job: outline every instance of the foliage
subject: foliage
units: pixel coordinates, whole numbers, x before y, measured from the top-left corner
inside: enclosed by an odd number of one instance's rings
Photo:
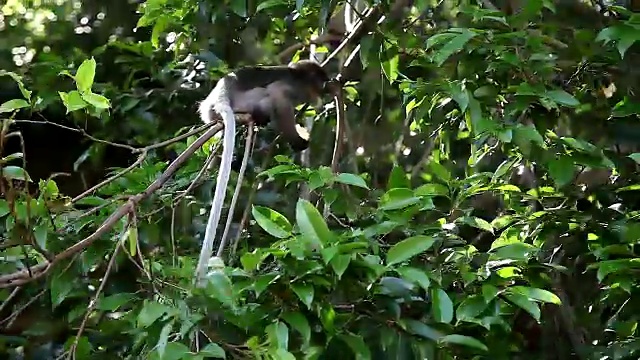
[[[224,256],[225,264],[212,260],[206,289],[194,289],[192,279],[216,176],[198,176],[217,138],[200,147],[160,189],[148,191],[179,153],[198,140],[199,132],[164,143],[196,127],[195,105],[224,71],[243,64],[276,63],[281,50],[317,35],[341,1],[201,1],[145,0],[136,11],[125,1],[81,1],[31,2],[11,0],[0,8],[0,55],[0,84],[1,220],[0,271],[0,353],[11,358],[54,358],[68,351],[79,358],[225,359],[570,359],[637,359],[640,355],[637,271],[640,265],[638,112],[640,15],[619,5],[598,9],[581,1],[528,0],[517,12],[507,5],[516,1],[413,1],[399,21],[390,15],[394,4],[375,3],[387,17],[359,39],[359,62],[345,70],[347,143],[336,173],[329,167],[337,112],[331,105],[315,114],[310,163],[304,165],[265,128],[260,131],[244,186],[233,223],[241,240]],[[79,138],[36,135],[43,127],[60,129]],[[20,284],[12,276],[21,270],[20,280],[31,274],[40,277]],[[303,48],[286,61],[309,56]],[[69,178],[53,176],[62,171],[74,173]],[[336,46],[325,44],[318,50],[327,52]]]

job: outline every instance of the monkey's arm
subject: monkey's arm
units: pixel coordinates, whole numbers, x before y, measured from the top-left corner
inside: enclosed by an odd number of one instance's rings
[[[270,93],[268,97],[261,100],[259,104],[261,112],[269,114],[270,119],[275,123],[276,127],[283,137],[290,145],[294,151],[302,151],[308,147],[308,140],[300,136],[296,128],[295,115],[295,110],[292,103],[282,95],[279,93]]]

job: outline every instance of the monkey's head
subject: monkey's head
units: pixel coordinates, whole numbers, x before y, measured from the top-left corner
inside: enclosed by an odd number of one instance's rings
[[[288,65],[293,70],[295,75],[302,83],[306,84],[312,98],[320,98],[326,91],[325,85],[330,79],[327,73],[317,62],[310,60],[302,60]]]

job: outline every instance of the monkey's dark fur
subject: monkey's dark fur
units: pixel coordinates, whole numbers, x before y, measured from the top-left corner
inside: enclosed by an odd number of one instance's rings
[[[234,113],[250,113],[255,125],[265,125],[273,120],[278,130],[295,151],[300,151],[308,148],[308,140],[300,136],[296,128],[295,117],[295,106],[316,101],[327,92],[325,85],[330,79],[324,69],[318,63],[308,60],[304,60],[285,66],[259,66],[243,67],[225,76],[230,103]]]

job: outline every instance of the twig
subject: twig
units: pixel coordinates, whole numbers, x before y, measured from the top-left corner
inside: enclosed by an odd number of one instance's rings
[[[345,107],[342,88],[336,94],[334,98],[336,110],[336,125],[334,146],[331,163],[331,169],[333,174],[337,174],[338,170],[339,159],[342,152],[343,139],[344,135],[345,111]],[[326,200],[324,202],[323,216],[326,220],[328,216],[330,207]]]
[[[230,265],[237,250],[237,247],[243,230],[248,220],[254,197],[256,193],[258,185],[258,182],[255,182],[252,187],[251,191],[249,194],[246,206],[241,220],[239,224],[238,230],[232,244],[232,248],[230,256]],[[266,168],[272,158],[271,155],[275,148],[276,143],[280,136],[277,136],[271,144],[266,152],[263,162],[261,165],[261,169]]]
[[[132,150],[134,153],[147,152],[151,150],[163,147],[175,143],[205,130],[214,125],[211,123],[199,127],[190,131],[186,133],[164,141],[154,144],[146,146],[145,147]]]
[[[329,56],[322,62],[321,66],[326,66],[329,62],[331,60],[339,54],[346,46],[358,41],[364,34],[366,27],[365,25],[369,24],[376,16],[380,11],[379,9],[380,5],[375,5],[367,10],[364,14],[362,19],[356,24],[352,32],[347,35],[347,36]]]
[[[101,143],[115,147],[126,149],[131,151],[135,151],[137,149],[134,147],[129,145],[111,142],[109,141],[97,138],[87,133],[85,130],[64,125],[47,120],[39,113],[37,114],[44,119],[42,121],[30,120],[23,120],[21,119],[13,121],[16,123],[41,124],[49,125],[57,127],[81,134],[86,137],[95,142]]]
[[[144,161],[146,157],[147,153],[146,151],[140,154],[138,158],[133,164],[119,172],[106,179],[80,194],[75,197],[71,200],[71,203],[75,203],[84,198],[90,195],[94,192],[119,178],[131,171]]]
[[[1,325],[6,322],[7,322],[6,328],[10,328],[13,324],[18,315],[24,311],[37,300],[49,290],[46,287],[33,297],[25,304],[19,308],[15,311],[6,319],[0,322],[0,326]]]
[[[194,179],[187,188],[184,192],[177,196],[174,202],[174,207],[196,187],[199,183],[201,178],[202,178],[213,161],[218,150],[220,148],[221,142],[218,142],[214,147],[200,170]]]
[[[98,299],[104,288],[108,279],[115,262],[118,252],[122,245],[122,241],[120,240],[116,243],[116,247],[110,260],[105,271],[105,273],[93,299],[89,303],[87,310],[78,330],[74,341],[71,347],[68,354],[68,359],[75,359],[75,355],[79,340],[85,328],[89,318],[97,303]]]
[[[290,57],[295,52],[304,48],[309,45],[313,44],[318,45],[322,45],[332,41],[340,41],[343,36],[336,34],[327,33],[318,36],[314,39],[309,40],[308,43],[302,42],[297,43],[290,46],[285,49],[278,54],[277,57],[281,62]]]
[[[253,125],[249,124],[248,127],[248,131],[246,137],[245,148],[240,170],[239,171],[236,185],[232,199],[230,204],[226,222],[224,230],[216,256],[221,257],[227,242],[227,237],[233,217],[236,204],[242,184],[252,146],[251,146],[254,139],[254,132]]]
[[[22,288],[23,287],[17,287],[13,289],[13,290],[10,294],[0,306],[0,314],[6,308],[17,295]]]

